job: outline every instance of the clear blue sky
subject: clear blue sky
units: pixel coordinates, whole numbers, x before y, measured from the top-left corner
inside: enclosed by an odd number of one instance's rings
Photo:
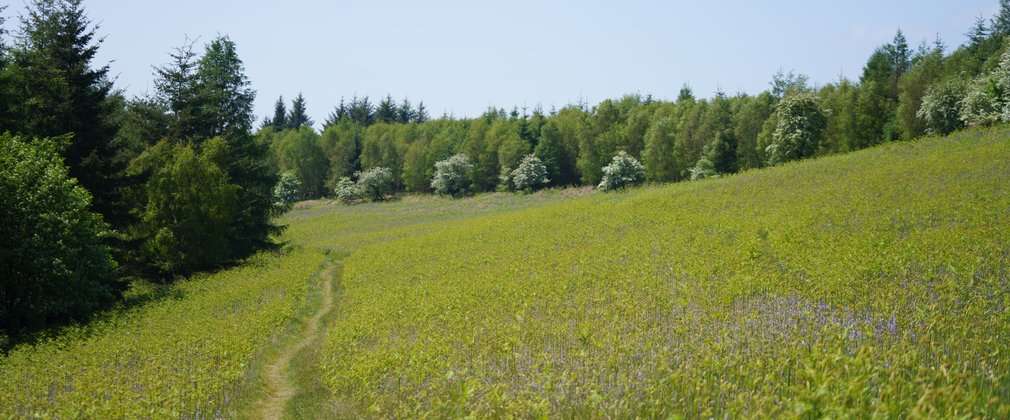
[[[872,49],[890,40],[900,26],[913,46],[940,36],[951,49],[964,42],[964,34],[980,14],[991,17],[998,8],[996,0],[712,1],[514,1],[510,2],[328,1],[246,1],[186,0],[164,1],[85,0],[85,7],[105,38],[98,62],[110,62],[119,87],[134,95],[152,88],[151,66],[168,62],[167,52],[182,44],[186,35],[208,41],[217,34],[227,34],[236,42],[257,96],[257,120],[270,113],[279,94],[288,99],[302,91],[317,127],[341,97],[368,95],[374,100],[387,94],[424,101],[434,118],[447,111],[457,116],[477,116],[491,104],[509,109],[514,105],[559,107],[583,97],[591,104],[628,93],[650,93],[659,98],[674,98],[682,83],[688,83],[698,96],[709,97],[716,91],[756,93],[767,88],[772,75],[781,68],[807,74],[815,84],[834,81],[841,74],[856,80]],[[24,5],[17,1],[6,11],[11,29]]]

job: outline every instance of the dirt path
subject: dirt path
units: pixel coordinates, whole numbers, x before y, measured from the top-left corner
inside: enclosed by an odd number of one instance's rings
[[[318,310],[307,322],[297,341],[284,348],[274,361],[265,367],[263,377],[265,388],[265,392],[258,405],[257,413],[259,418],[270,419],[280,419],[283,415],[285,406],[297,392],[297,386],[290,380],[290,363],[293,357],[311,344],[314,340],[318,339],[321,333],[319,326],[322,317],[332,310],[334,305],[332,287],[337,264],[332,264],[321,274],[323,291],[322,304]]]

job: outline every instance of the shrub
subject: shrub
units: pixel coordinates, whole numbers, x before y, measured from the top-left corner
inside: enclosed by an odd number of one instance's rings
[[[277,204],[286,207],[298,200],[301,194],[301,183],[298,178],[297,174],[293,171],[285,171],[280,176],[278,183],[274,189],[274,196]]]
[[[920,108],[915,115],[925,122],[927,133],[933,135],[945,135],[962,128],[964,124],[960,117],[965,85],[956,79],[931,86],[923,98]]]
[[[469,183],[469,174],[473,167],[468,158],[462,154],[458,154],[435,164],[435,173],[431,185],[432,188],[436,194],[458,197],[464,193]]]
[[[108,234],[108,228],[100,216],[90,212],[91,195],[69,176],[55,143],[48,141],[36,141],[30,144],[17,137],[0,134],[0,258],[0,329],[15,334],[24,329],[40,326],[52,321],[85,316],[115,298],[120,286],[110,274],[115,265],[102,239]]]
[[[696,164],[695,166],[689,169],[690,177],[691,180],[698,180],[708,178],[717,177],[718,174],[713,163],[709,159],[702,157]]]
[[[335,194],[338,199],[346,204],[349,204],[360,197],[360,192],[357,185],[348,177],[341,177],[337,182],[334,189]]]
[[[534,154],[529,154],[523,158],[518,167],[511,174],[510,178],[511,184],[516,190],[528,192],[541,188],[550,182],[547,176],[547,168],[541,160]]]
[[[640,162],[622,150],[618,155],[614,156],[611,163],[604,167],[602,180],[597,188],[605,191],[623,188],[630,185],[635,185],[643,183],[646,178],[646,173]]]
[[[380,201],[384,199],[387,194],[392,194],[394,187],[394,180],[392,172],[389,168],[381,167],[375,167],[356,174],[358,178],[357,185],[357,190],[362,197],[371,201]]]
[[[974,80],[970,86],[961,102],[960,119],[967,126],[986,126],[994,124],[1000,121],[1001,108],[999,104],[999,89],[996,79],[991,75],[987,75]]]
[[[772,143],[766,149],[766,156],[770,165],[801,159],[812,156],[817,152],[827,124],[827,111],[822,108],[815,94],[808,92],[800,92],[783,98],[776,110],[778,121],[772,137]]]

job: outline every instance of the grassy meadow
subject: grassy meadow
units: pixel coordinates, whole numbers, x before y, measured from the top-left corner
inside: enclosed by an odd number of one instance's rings
[[[1010,130],[1003,128],[889,145],[855,153],[712,180],[577,197],[546,205],[456,220],[374,240],[345,259],[342,302],[325,344],[322,367],[338,410],[352,417],[570,416],[721,417],[725,415],[813,417],[855,415],[962,417],[1004,417],[1010,414],[1010,283]],[[386,206],[393,221],[413,211],[410,202]],[[308,208],[292,213],[297,220],[322,209]],[[316,231],[326,230],[325,224],[306,221]]]
[[[326,258],[343,260],[336,311],[326,317],[325,338],[313,357],[302,357],[298,376],[318,374],[327,417],[738,417],[844,417],[851,416],[1008,417],[1010,409],[1010,128],[995,128],[887,146],[711,180],[601,193],[588,189],[555,190],[526,195],[493,193],[462,200],[408,195],[394,202],[347,206],[331,201],[302,202],[284,217],[286,253],[264,253],[238,267],[161,287],[134,288],[135,304],[107,313],[89,325],[65,328],[0,355],[0,417],[229,417],[249,415],[235,406],[257,390],[259,360],[274,346],[319,287],[315,279]]]

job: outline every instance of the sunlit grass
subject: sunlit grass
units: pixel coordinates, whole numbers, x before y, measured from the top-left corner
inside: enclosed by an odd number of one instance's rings
[[[519,210],[448,221],[399,235],[346,238],[371,243],[345,259],[344,295],[325,347],[324,370],[338,405],[379,416],[410,417],[421,416],[574,415],[717,416],[725,414],[821,416],[850,415],[1010,416],[1010,330],[1008,270],[1010,262],[1010,144],[1007,129],[964,132],[949,138],[888,145],[856,153],[713,180],[582,197]],[[398,203],[369,214],[371,224],[410,216],[413,203]],[[353,213],[341,212],[349,227],[355,225]],[[333,227],[333,237],[343,236],[342,225]]]

